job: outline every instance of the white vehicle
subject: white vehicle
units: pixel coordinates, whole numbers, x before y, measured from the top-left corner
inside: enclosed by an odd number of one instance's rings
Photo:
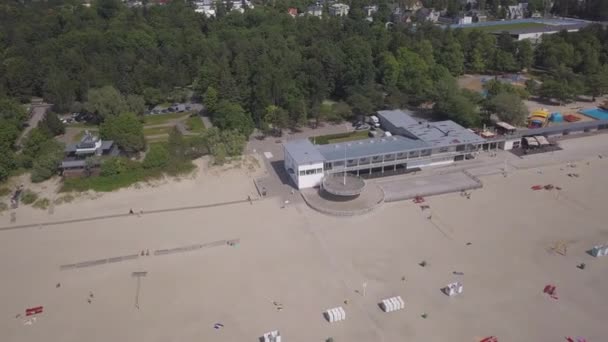
[[[380,127],[380,122],[378,117],[374,115],[373,115],[371,116],[370,117],[370,123],[374,125],[376,127]]]
[[[389,131],[385,131],[384,133],[384,137],[391,137],[392,135]]]

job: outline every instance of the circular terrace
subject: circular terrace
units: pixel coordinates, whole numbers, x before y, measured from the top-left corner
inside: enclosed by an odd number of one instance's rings
[[[355,197],[360,195],[365,188],[366,184],[362,178],[348,174],[329,174],[322,179],[322,190],[333,196],[343,197],[346,199]]]

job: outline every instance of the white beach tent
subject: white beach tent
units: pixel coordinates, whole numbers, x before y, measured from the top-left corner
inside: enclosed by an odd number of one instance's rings
[[[591,253],[594,257],[597,257],[604,256],[608,255],[608,245],[597,245],[592,248]]]
[[[463,286],[462,284],[458,282],[454,282],[449,284],[441,290],[447,295],[450,296],[454,296],[463,292]]]
[[[347,319],[346,318],[345,310],[341,307],[335,307],[337,308],[328,309],[328,310],[324,312],[324,316],[328,322],[332,323],[340,321]]]
[[[281,336],[279,331],[275,330],[275,331],[268,332],[264,334],[263,334],[262,338],[263,342],[281,342]]]
[[[393,297],[385,299],[381,301],[380,305],[382,309],[386,313],[404,309],[405,305],[404,302],[400,296],[395,296],[397,297]]]

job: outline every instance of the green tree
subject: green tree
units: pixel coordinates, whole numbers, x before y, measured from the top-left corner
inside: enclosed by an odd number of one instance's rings
[[[167,148],[164,144],[157,143],[155,144],[151,144],[142,164],[145,169],[164,169],[169,165],[170,161],[170,157]]]
[[[532,46],[529,40],[524,40],[517,42],[516,47],[517,52],[516,55],[517,62],[520,70],[527,69],[531,67],[534,59],[534,54]]]
[[[598,97],[608,94],[608,65],[604,65],[597,73],[590,74],[585,76],[586,84],[586,90],[585,92],[593,97],[593,102]]]
[[[47,131],[50,136],[55,136],[60,135],[65,133],[65,126],[58,117],[56,113],[52,112],[47,112],[43,120],[39,124],[41,128]]]
[[[48,179],[57,174],[60,163],[63,157],[64,145],[52,139],[49,139],[40,150],[37,156],[33,162],[31,177],[32,182],[41,182]]]
[[[218,94],[217,90],[213,87],[209,86],[206,91],[203,97],[203,101],[205,106],[206,112],[209,113],[213,114],[217,110],[218,102]]]
[[[282,129],[286,127],[288,123],[289,117],[288,113],[282,108],[274,105],[271,105],[266,108],[265,113],[263,119],[264,124],[268,126],[271,130],[275,131],[280,135]]]
[[[574,98],[573,95],[569,93],[568,85],[557,80],[547,79],[542,84],[538,92],[540,97],[547,99],[556,99],[561,103],[570,101]]]
[[[248,137],[253,132],[253,121],[250,115],[248,115],[240,105],[225,101],[221,101],[218,105],[217,109],[212,118],[215,124],[221,129],[227,130],[234,129],[238,130],[242,134]]]
[[[100,175],[103,176],[109,177],[121,174],[127,171],[127,166],[124,158],[120,157],[110,157],[105,159],[101,165]]]
[[[449,94],[444,98],[442,98],[436,102],[433,108],[434,112],[442,116],[455,121],[467,127],[473,127],[478,124],[481,120],[477,106],[467,97],[458,92],[453,94]]]
[[[144,89],[143,94],[144,99],[146,104],[153,106],[159,104],[163,102],[164,98],[161,91],[160,90],[156,88],[149,87]]]
[[[464,56],[461,45],[455,40],[452,39],[445,43],[440,53],[439,60],[438,62],[443,65],[449,70],[452,75],[456,76],[461,75],[464,71]]]
[[[243,151],[246,142],[246,138],[242,134],[236,130],[230,130],[221,132],[221,139],[227,155],[232,157],[241,155]]]
[[[111,86],[106,86],[101,88],[90,89],[87,94],[87,101],[85,104],[85,108],[88,112],[96,114],[101,122],[109,117],[116,116],[128,110],[128,106],[125,100],[118,90]]]
[[[129,154],[135,153],[144,149],[145,147],[145,140],[143,132],[143,125],[134,113],[123,113],[116,116],[109,116],[101,126],[100,131],[101,137],[105,140],[113,140],[122,149]]]
[[[44,97],[49,103],[53,103],[55,109],[61,112],[69,110],[76,97],[75,91],[77,87],[77,83],[69,79],[66,73],[58,71],[55,71],[50,73],[50,74],[45,81],[43,92]]]
[[[34,160],[40,156],[45,146],[49,143],[50,137],[48,132],[38,127],[31,130],[25,140],[23,146],[23,157],[22,159],[23,167],[28,168],[32,167]]]
[[[134,95],[130,94],[125,97],[125,103],[127,111],[134,113],[138,115],[142,115],[146,109],[146,107],[144,97],[138,95]]]
[[[524,123],[529,113],[527,108],[519,96],[514,93],[502,92],[487,100],[486,109],[495,114],[503,121],[516,125],[520,125]]]
[[[393,54],[389,52],[386,52],[382,54],[380,62],[380,75],[382,84],[388,87],[392,87],[396,86],[400,72],[400,68],[399,64]]]
[[[357,93],[357,94],[352,95],[346,100],[351,107],[353,112],[356,116],[363,116],[371,114],[373,111],[373,105],[369,98],[361,94]]]

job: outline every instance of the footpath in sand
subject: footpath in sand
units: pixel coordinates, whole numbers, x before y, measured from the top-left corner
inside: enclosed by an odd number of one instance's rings
[[[426,211],[410,201],[388,203],[366,216],[339,218],[319,214],[300,202],[281,209],[282,203],[275,198],[195,209],[146,214],[146,210],[239,201],[254,193],[253,174],[244,169],[200,170],[199,177],[148,187],[134,188],[58,206],[53,214],[24,207],[18,209],[16,224],[125,213],[131,208],[144,214],[65,224],[0,231],[0,271],[3,275],[0,296],[0,330],[5,341],[210,341],[256,341],[264,332],[279,329],[285,341],[322,341],[331,336],[336,341],[362,342],[377,341],[477,341],[492,334],[502,341],[563,341],[565,336],[583,336],[589,341],[605,341],[605,319],[608,315],[608,259],[593,258],[584,252],[596,244],[607,242],[608,158],[599,159],[592,147],[586,155],[573,155],[574,169],[561,160],[571,155],[555,152],[551,166],[551,155],[524,157],[527,167],[513,168],[506,174],[480,175],[484,188],[473,191],[469,200],[456,193],[426,198]],[[608,135],[567,141],[575,151],[586,151],[585,144],[608,151]],[[61,270],[61,265],[136,254],[138,258],[95,266]],[[381,299],[398,295],[404,299],[406,309],[388,314],[381,312],[377,304]],[[324,310],[341,305],[348,315],[344,322],[328,324],[321,315]],[[464,283],[464,294],[447,298],[439,289],[454,280]],[[45,307],[34,324],[25,325],[24,309],[40,305]],[[155,255],[153,251],[207,244],[189,252]],[[552,299],[541,292],[546,284],[557,285],[558,300]],[[531,191],[531,185],[558,185],[562,190]],[[236,245],[213,245],[214,241],[239,239]],[[132,272],[147,272],[138,286]],[[557,245],[567,245],[565,256],[554,251]],[[3,226],[11,226],[7,213],[0,217]],[[588,265],[583,271],[575,266],[582,262]],[[222,329],[214,329],[215,323],[224,324]]]

